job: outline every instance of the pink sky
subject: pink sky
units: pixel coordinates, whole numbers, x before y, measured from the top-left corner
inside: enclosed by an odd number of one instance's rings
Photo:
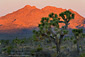
[[[46,6],[54,6],[58,8],[71,9],[77,12],[84,17],[85,17],[85,0],[0,0],[0,16],[3,16],[7,14],[17,10],[24,7],[26,5],[36,6],[36,7],[41,9],[42,8]]]

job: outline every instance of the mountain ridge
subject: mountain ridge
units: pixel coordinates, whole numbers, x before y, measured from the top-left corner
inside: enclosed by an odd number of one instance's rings
[[[19,29],[28,28],[32,27],[31,28],[33,27],[37,27],[40,22],[41,18],[44,17],[48,17],[48,13],[49,14],[53,12],[57,14],[61,13],[62,12],[66,11],[66,9],[58,8],[51,6],[47,6],[41,9],[39,9],[34,6],[26,5],[26,6],[16,11],[14,11],[14,12],[1,17],[0,18],[0,30],[4,31],[7,30]],[[68,10],[75,14],[75,19],[71,20],[70,23],[69,28],[76,28],[76,26],[81,25],[79,26],[83,26],[82,22],[85,20],[85,18],[80,15],[76,12],[71,9]],[[60,24],[61,27],[63,24]]]

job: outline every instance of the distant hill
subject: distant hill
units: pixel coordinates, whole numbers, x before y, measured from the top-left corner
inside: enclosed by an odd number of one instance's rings
[[[39,9],[34,6],[26,5],[25,7],[14,12],[1,17],[0,18],[0,30],[4,30],[17,29],[26,28],[39,26],[37,25],[39,24],[42,17],[47,17],[49,13],[52,13],[53,12],[58,14],[64,11],[66,11],[66,9],[58,8],[51,6],[47,6],[41,9]],[[77,28],[75,27],[79,25],[82,26],[83,24],[84,19],[85,21],[84,17],[83,17],[76,12],[70,9],[69,9],[71,12],[75,14],[75,19],[71,20],[70,23],[69,28]]]
[[[31,30],[35,27],[37,27],[40,22],[41,18],[44,17],[48,17],[48,14],[53,12],[57,14],[61,13],[62,12],[66,11],[66,9],[58,8],[51,6],[47,6],[41,9],[39,9],[34,6],[26,5],[25,7],[18,10],[12,13],[10,13],[4,16],[0,17],[0,33],[12,33],[21,32],[19,31],[23,29],[27,29]],[[68,27],[72,29],[78,27],[78,26],[81,27],[84,25],[83,22],[85,19],[85,18],[80,15],[75,11],[74,11],[71,9],[68,10],[75,14],[75,19],[74,19],[70,21],[70,25]],[[60,24],[60,26],[64,25],[65,24]]]

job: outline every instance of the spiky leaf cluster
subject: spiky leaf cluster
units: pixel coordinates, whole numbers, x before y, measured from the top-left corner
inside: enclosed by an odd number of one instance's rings
[[[52,13],[48,15],[50,16],[48,17],[53,18],[57,18],[59,16],[56,14]]]
[[[63,30],[64,35],[65,34],[68,34],[68,30]]]
[[[79,36],[79,34],[83,33],[83,29],[73,29],[72,32],[73,32],[75,36]]]
[[[68,11],[63,12],[60,14],[58,15],[62,17],[62,19],[69,22],[71,19],[74,19],[74,14],[67,10]]]
[[[66,26],[65,27],[66,30],[69,24],[69,21],[72,19],[74,19],[74,14],[67,10],[68,11],[62,12],[63,13],[59,14],[60,18],[61,16],[64,21],[61,21],[61,23],[65,23]]]
[[[85,33],[84,34],[83,32],[82,37],[85,38]]]

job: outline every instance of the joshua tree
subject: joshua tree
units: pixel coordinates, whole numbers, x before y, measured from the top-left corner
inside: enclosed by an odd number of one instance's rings
[[[13,40],[13,42],[17,47],[19,43],[20,45],[20,40],[17,38]]]
[[[20,39],[17,38],[13,40],[12,43],[14,44],[17,49],[18,50],[19,50],[19,46],[21,42]]]
[[[60,21],[60,19],[57,14],[52,13],[48,15],[50,16],[48,17],[43,17],[41,21],[41,25],[40,23],[38,27],[39,27],[39,30],[38,31],[34,30],[33,31],[37,38],[39,39],[46,38],[53,39],[54,44],[55,43],[57,51],[57,53],[60,53],[60,46],[64,35],[68,33],[67,29],[69,21],[73,18],[74,18],[74,14],[73,14],[69,11],[68,10],[64,12],[59,15],[63,18],[64,21]],[[59,27],[59,23],[65,23],[65,29],[62,25],[62,28]],[[65,16],[66,16],[66,17],[65,18]]]
[[[23,40],[20,40],[20,42],[22,46],[22,53],[23,51],[23,45],[25,42],[24,38]]]
[[[8,55],[10,54],[12,49],[14,48],[12,47],[14,46],[10,45],[4,48],[2,48],[2,52],[6,52],[4,53]]]
[[[5,45],[7,45],[9,44],[9,40],[5,40],[4,44],[5,42]]]
[[[83,35],[83,29],[73,29],[72,31],[74,34],[76,40],[73,42],[77,43],[77,52],[79,53],[80,52],[79,45],[79,38],[80,38],[84,35],[85,35],[84,33]]]
[[[9,40],[0,40],[0,44],[3,48],[9,45]]]

